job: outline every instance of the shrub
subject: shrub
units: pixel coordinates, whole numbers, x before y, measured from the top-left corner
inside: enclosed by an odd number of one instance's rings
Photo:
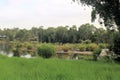
[[[32,43],[26,42],[24,43],[24,47],[25,47],[29,50],[31,50],[33,47]]]
[[[59,45],[54,46],[56,47],[56,51],[62,51],[62,47],[63,46]]]
[[[113,53],[116,54],[116,56],[115,61],[116,61],[120,62],[120,32],[117,32],[114,34],[113,41],[110,45],[109,47],[110,51],[111,51],[115,52]],[[120,31],[120,30],[119,29],[119,31]]]
[[[90,44],[91,42],[91,40],[87,39],[89,40],[80,40],[80,43],[85,44]]]
[[[102,43],[100,43],[99,46],[102,50],[103,49],[108,48],[108,44]]]
[[[18,49],[17,48],[14,48],[12,49],[13,55],[14,56],[20,57],[20,53]]]
[[[62,47],[62,50],[66,52],[67,52],[67,51],[72,49],[72,45],[68,44],[64,44]]]
[[[12,49],[14,57],[15,56],[20,57],[20,55],[24,53],[24,51],[25,51],[23,47],[23,43],[17,42],[16,42],[12,45],[14,45]]]
[[[97,59],[100,54],[102,50],[101,48],[98,48],[94,50],[93,53],[93,58],[96,62],[97,60]]]
[[[116,53],[114,54],[120,55],[120,32],[119,32],[114,35],[113,44],[113,51]]]
[[[86,50],[89,51],[93,51],[98,48],[98,45],[93,43],[89,44],[86,44]]]
[[[80,51],[85,51],[86,49],[86,45],[84,44],[80,44],[79,43],[78,48]]]
[[[44,58],[48,58],[52,57],[55,52],[55,47],[51,44],[42,44],[42,45],[38,47],[38,55]]]

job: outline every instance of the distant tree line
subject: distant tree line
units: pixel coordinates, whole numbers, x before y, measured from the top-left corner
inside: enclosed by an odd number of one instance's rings
[[[58,28],[50,27],[46,29],[43,28],[43,26],[39,27],[40,28],[33,27],[29,30],[25,29],[13,28],[15,29],[7,29],[1,30],[0,28],[0,35],[4,35],[7,36],[7,40],[12,41],[18,40],[19,41],[37,41],[41,42],[54,43],[80,43],[82,41],[88,40],[95,43],[110,43],[112,39],[112,34],[114,33],[110,30],[106,30],[102,28],[97,28],[93,25],[86,23],[88,24],[84,24],[77,28],[76,25],[71,26],[73,27],[65,26],[59,26],[57,27]]]

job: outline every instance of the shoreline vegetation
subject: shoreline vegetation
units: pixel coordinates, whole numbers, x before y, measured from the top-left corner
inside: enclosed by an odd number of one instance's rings
[[[46,43],[30,42],[22,42],[22,43],[18,41],[10,41],[12,42],[7,43],[9,42],[6,43],[5,42],[1,43],[3,47],[5,47],[7,46],[8,49],[9,47],[9,51],[13,53],[13,56],[18,56],[18,57],[27,55],[33,57],[38,56],[42,56],[41,53],[45,53],[44,54],[47,52],[47,56],[48,54],[52,57],[61,58],[58,56],[60,56],[59,54],[63,55],[60,57],[62,58],[66,58],[71,55],[75,53],[77,54],[74,54],[80,57],[80,55],[82,56],[83,54],[83,56],[88,54],[89,53],[91,57],[92,60],[92,54],[95,50],[99,48],[102,49],[107,49],[109,45],[104,43],[104,44],[102,43],[98,44],[92,43],[84,44],[86,43],[72,44],[69,43],[65,44],[58,44]],[[50,53],[51,51],[52,49],[52,53]],[[41,48],[42,50],[42,51],[40,50]],[[5,44],[5,46],[3,45]]]

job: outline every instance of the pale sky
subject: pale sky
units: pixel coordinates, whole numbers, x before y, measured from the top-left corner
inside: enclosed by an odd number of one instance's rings
[[[14,28],[14,27],[30,29],[31,27],[36,26],[34,27],[44,26],[45,28],[50,27],[64,26],[66,25],[70,26],[75,25],[80,26],[81,24],[90,23],[91,21],[91,8],[87,7],[83,7],[83,6],[76,4],[78,3],[73,3],[72,0],[0,0],[0,28]],[[93,23],[96,24],[98,23]]]

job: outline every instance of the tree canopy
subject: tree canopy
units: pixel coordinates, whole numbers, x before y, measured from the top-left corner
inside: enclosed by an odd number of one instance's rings
[[[104,23],[106,27],[112,27],[113,23],[114,25],[115,23],[120,30],[120,0],[73,0],[74,2],[78,2],[83,4],[84,5],[92,6],[92,10],[91,14],[92,20],[90,21],[94,21],[95,20],[97,15],[99,16],[99,19],[103,19],[103,22],[99,21],[101,24]]]
[[[71,26],[58,26],[57,28],[51,27],[50,27],[46,29],[45,30],[42,26],[38,28],[34,27],[29,30],[25,29],[13,28],[15,29],[8,29],[0,30],[0,36],[5,36],[3,35],[7,36],[7,39],[5,40],[12,41],[17,41],[15,40],[23,42],[26,41],[37,41],[41,42],[54,43],[81,43],[79,42],[88,40],[92,42],[99,43],[108,43],[109,40],[111,40],[111,33],[107,30],[97,28],[93,25],[89,24],[84,24],[78,27],[75,25],[74,25],[70,27]]]

